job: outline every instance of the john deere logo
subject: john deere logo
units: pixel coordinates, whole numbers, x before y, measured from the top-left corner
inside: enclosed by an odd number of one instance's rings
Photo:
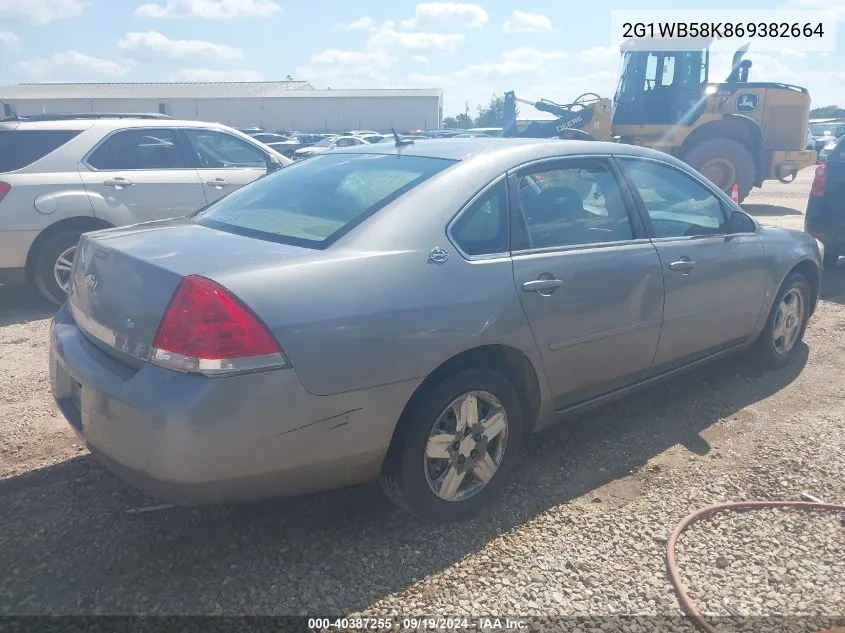
[[[756,110],[758,105],[758,95],[755,93],[742,93],[736,96],[736,110],[739,112],[751,112]]]

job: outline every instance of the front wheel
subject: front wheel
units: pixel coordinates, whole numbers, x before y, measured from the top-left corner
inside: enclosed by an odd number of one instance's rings
[[[33,276],[36,287],[43,296],[56,305],[61,305],[66,301],[72,267],[79,239],[83,235],[81,231],[70,230],[61,232],[50,237],[41,245],[33,267]]]
[[[448,377],[431,389],[414,410],[410,411],[397,430],[397,437],[389,452],[381,476],[381,484],[390,499],[401,508],[423,521],[435,523],[461,520],[471,516],[496,497],[504,487],[517,461],[523,428],[523,414],[518,395],[509,381],[499,373],[485,369],[468,369]]]
[[[793,273],[784,282],[773,305],[765,326],[756,344],[756,354],[759,360],[768,367],[778,368],[784,366],[794,357],[805,332],[810,312],[811,290],[807,279],[799,273]]]

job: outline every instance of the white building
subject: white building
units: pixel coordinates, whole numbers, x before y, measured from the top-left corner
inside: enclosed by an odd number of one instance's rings
[[[141,83],[61,83],[0,86],[0,107],[5,116],[43,114],[106,113],[164,113],[179,119],[213,121],[239,128],[260,127],[269,130],[295,130],[305,132],[342,132],[353,129],[365,129],[379,131],[441,128],[442,121],[442,89],[366,90],[316,90],[309,83],[300,81],[275,82]]]

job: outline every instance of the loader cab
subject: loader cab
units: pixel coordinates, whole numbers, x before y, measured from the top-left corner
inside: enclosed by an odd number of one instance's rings
[[[704,47],[699,50],[641,50],[635,46],[623,47],[619,80],[615,96],[612,120],[613,125],[691,125],[702,115],[706,105],[705,87],[708,81],[709,61],[709,49]]]

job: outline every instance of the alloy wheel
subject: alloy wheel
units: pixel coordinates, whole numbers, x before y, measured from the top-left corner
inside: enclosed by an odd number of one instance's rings
[[[61,290],[66,293],[68,292],[75,253],[77,247],[73,246],[63,251],[57,259],[54,265],[54,279]]]
[[[472,391],[455,398],[440,414],[431,429],[426,445],[424,460],[425,476],[431,490],[440,498],[446,501],[458,502],[466,500],[481,491],[493,478],[501,465],[507,443],[508,427],[507,413],[497,398],[486,391]]]
[[[795,346],[803,324],[805,313],[805,301],[803,293],[797,288],[791,288],[782,298],[777,310],[772,330],[773,344],[776,351],[780,354],[786,354]]]

